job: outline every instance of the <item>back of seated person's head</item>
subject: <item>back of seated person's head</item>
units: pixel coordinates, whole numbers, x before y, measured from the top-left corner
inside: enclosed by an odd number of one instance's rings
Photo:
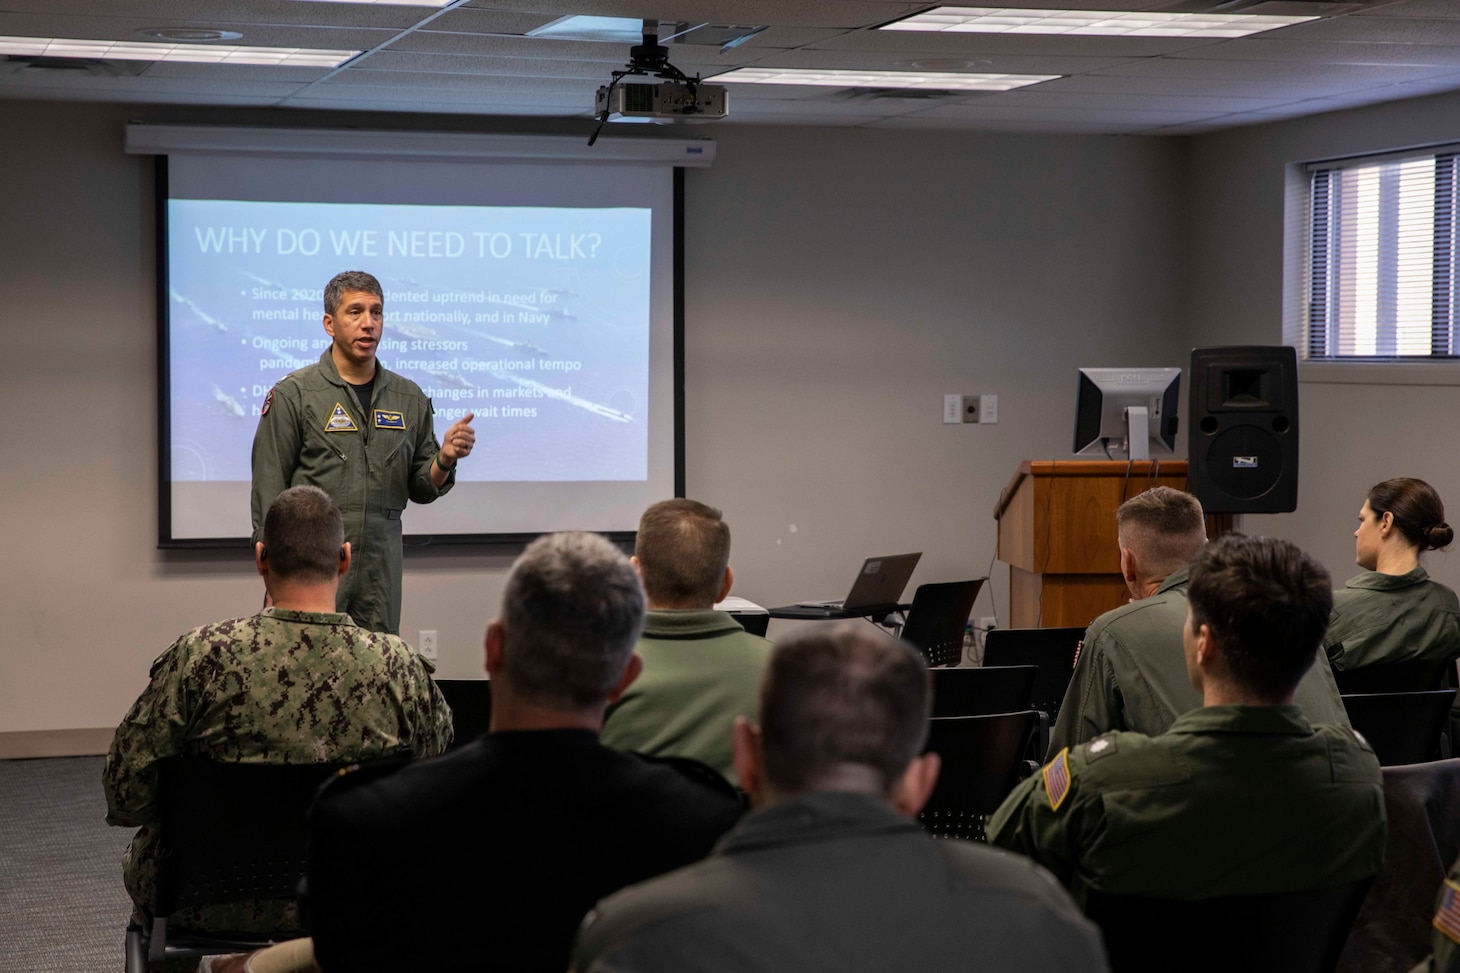
[[[653,504],[642,515],[636,538],[635,555],[645,591],[651,605],[661,608],[709,608],[718,600],[729,562],[730,532],[719,510],[691,499],[677,498]]]
[[[338,577],[344,542],[344,531],[341,513],[332,498],[319,487],[302,485],[286,489],[273,501],[265,516],[262,539],[269,572],[276,580],[306,584],[329,583]]]
[[[765,784],[775,799],[826,790],[850,790],[890,797],[926,742],[931,701],[930,679],[922,657],[911,647],[876,631],[845,624],[800,630],[777,645],[765,672],[760,699],[760,746]]]
[[[644,597],[640,582],[627,557],[602,536],[585,532],[565,532],[543,536],[532,542],[514,564],[505,584],[500,622],[505,645],[504,666],[514,694],[544,708],[570,712],[602,707],[627,667],[643,625]]]
[[[1147,574],[1156,577],[1165,577],[1187,564],[1206,541],[1204,514],[1200,502],[1192,494],[1159,485],[1122,503],[1117,511],[1117,528],[1120,547],[1136,552]]]
[[[1192,631],[1206,625],[1220,646],[1226,671],[1232,681],[1256,696],[1274,702],[1290,697],[1314,660],[1325,633],[1333,604],[1330,577],[1324,568],[1288,540],[1228,534],[1203,548],[1192,561],[1188,594]]]

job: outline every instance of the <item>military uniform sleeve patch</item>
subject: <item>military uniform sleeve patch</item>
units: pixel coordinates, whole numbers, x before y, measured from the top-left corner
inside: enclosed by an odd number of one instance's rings
[[[358,428],[348,413],[341,404],[337,402],[324,427],[325,432],[337,432],[358,431]]]
[[[1460,943],[1460,886],[1450,879],[1446,879],[1441,900],[1433,921],[1434,927],[1454,942]]]
[[[1355,739],[1363,750],[1374,753],[1372,745],[1358,730],[1354,729],[1351,731]]]
[[[274,390],[272,387],[267,394],[264,402],[261,408],[260,416],[266,416],[270,410],[274,397]]]
[[[374,423],[376,428],[385,429],[404,429],[405,425],[403,413],[376,409],[374,413]]]
[[[1058,810],[1069,792],[1071,780],[1068,758],[1069,748],[1065,747],[1042,771],[1047,794],[1052,810]]]

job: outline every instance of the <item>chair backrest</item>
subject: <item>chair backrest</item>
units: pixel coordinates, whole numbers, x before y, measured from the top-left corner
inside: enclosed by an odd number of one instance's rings
[[[1193,900],[1180,900],[1086,892],[1085,913],[1102,929],[1112,972],[1176,969],[1199,973],[1333,973],[1346,938],[1373,879],[1368,880],[1334,889],[1258,895],[1242,895]]]
[[[983,840],[983,817],[993,813],[1022,778],[1027,768],[1022,757],[1039,724],[1039,714],[1033,711],[1003,714],[931,719],[927,749],[940,755],[942,766],[935,789],[918,819],[934,836]]]
[[[1427,691],[1444,688],[1447,671],[1453,671],[1454,663],[1450,660],[1410,660],[1408,661],[1373,665],[1351,670],[1333,670],[1334,677],[1341,694],[1359,694]]]
[[[1033,629],[997,629],[986,634],[983,664],[987,666],[1035,665],[1040,668],[1033,692],[1033,707],[1048,714],[1051,722],[1055,720],[1072,676],[1076,650],[1084,634],[1084,629],[1076,627]]]
[[[1424,762],[1440,758],[1439,740],[1448,723],[1449,712],[1457,691],[1452,688],[1431,691],[1341,695],[1342,700],[1353,728],[1363,735],[1373,747],[1382,767]]]
[[[961,660],[966,627],[975,601],[986,577],[973,580],[919,585],[916,591],[900,636],[924,653],[930,667],[956,664]]]
[[[450,749],[455,749],[472,741],[489,730],[491,710],[490,679],[435,679],[436,683],[452,712],[453,740]]]
[[[936,718],[983,715],[1018,712],[1030,709],[1038,667],[1030,665],[1022,666],[931,668],[933,693],[932,716]]]
[[[157,896],[157,914],[165,917],[181,907],[255,899],[292,898],[305,869],[308,810],[320,785],[349,764],[272,764],[219,762],[196,757],[171,757],[159,766],[160,819],[159,832],[160,850]]]

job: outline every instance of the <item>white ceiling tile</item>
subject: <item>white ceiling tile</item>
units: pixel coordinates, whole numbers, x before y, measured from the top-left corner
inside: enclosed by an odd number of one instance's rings
[[[1322,19],[1288,28],[1281,32],[1280,38],[1309,41],[1414,44],[1460,44],[1460,16],[1453,20],[1442,20],[1381,16],[1349,16]],[[1386,13],[1390,8],[1385,8],[1379,13]],[[1460,2],[1455,7],[1460,11]]]
[[[1273,106],[1293,102],[1293,97],[1253,97],[1193,95],[1162,92],[1127,94],[1060,91],[1041,86],[991,94],[982,100],[991,105],[1038,108],[1141,110],[1222,113]]]
[[[1101,74],[1129,77],[1267,81],[1281,83],[1291,81],[1301,83],[1327,82],[1340,83],[1351,81],[1372,84],[1390,84],[1405,80],[1416,80],[1455,72],[1453,66],[1420,67],[1416,66],[1389,67],[1376,65],[1326,64],[1311,64],[1259,61],[1230,61],[1189,58],[1162,58],[1143,61],[1132,61],[1101,70]]]
[[[1196,47],[1208,46],[1221,42],[1210,38],[1170,37],[1113,37],[992,33],[928,33],[904,31],[855,31],[812,45],[816,49],[848,51],[971,57],[993,54],[1121,57],[1126,58],[1151,57]]]
[[[771,52],[756,62],[756,67],[791,67],[825,69],[884,70],[911,69],[898,63],[903,60],[902,56],[879,52],[800,50]],[[1034,74],[1078,74],[1144,62],[1124,58],[1024,55],[1004,55],[987,59],[988,63],[969,67],[969,71]]]
[[[1383,66],[1412,66],[1451,65],[1460,70],[1460,44],[1401,44],[1349,42],[1345,43],[1317,42],[1260,38],[1256,37],[1230,41],[1220,45],[1177,53],[1172,59],[1205,59],[1278,61],[1314,64],[1359,64]]]
[[[1371,11],[1358,11],[1355,16],[1405,17],[1460,20],[1460,7],[1452,0],[1401,0],[1401,2],[1377,6]]]

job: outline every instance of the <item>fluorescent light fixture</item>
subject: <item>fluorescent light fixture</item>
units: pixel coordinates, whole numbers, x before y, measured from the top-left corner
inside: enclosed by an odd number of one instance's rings
[[[1239,37],[1318,19],[1314,16],[1287,16],[1248,14],[1176,13],[943,6],[885,25],[882,30],[989,33],[1062,34],[1077,35]]]
[[[754,68],[740,68],[711,78],[715,83],[746,83],[874,88],[988,91],[1002,91],[1056,79],[1061,75],[1030,75],[995,73],[829,70]]]
[[[50,57],[209,63],[333,68],[363,52],[357,51],[259,47],[217,44],[128,42],[104,40],[0,36],[0,55],[21,55]]]
[[[334,2],[338,3],[367,4],[410,5],[418,6],[441,7],[453,1],[451,0],[308,0],[308,2]]]
[[[643,35],[644,19],[596,16],[565,16],[527,32],[526,36],[573,40],[624,43],[641,43]]]

